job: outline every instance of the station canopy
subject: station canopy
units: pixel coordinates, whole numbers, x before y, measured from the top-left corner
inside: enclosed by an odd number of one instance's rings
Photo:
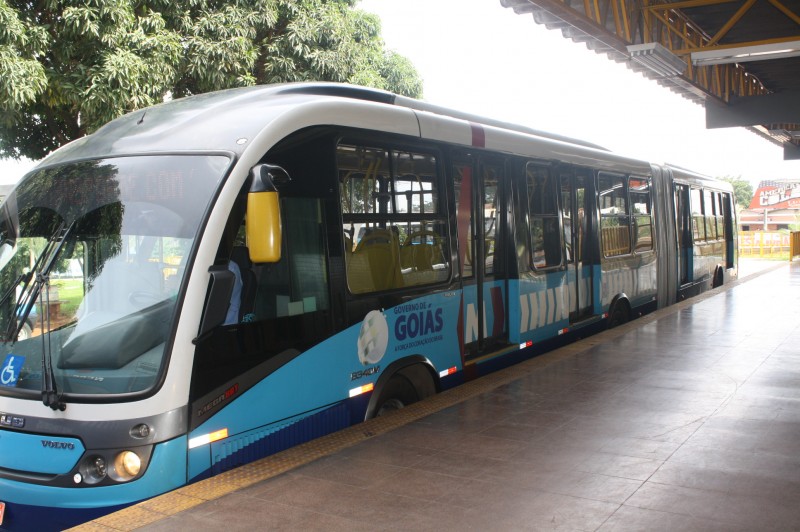
[[[566,38],[585,43],[588,48],[628,66],[689,99],[705,106],[707,128],[746,127],[784,148],[784,159],[800,159],[800,0],[500,0],[501,4],[519,14],[532,14],[535,21],[551,29],[559,29]]]

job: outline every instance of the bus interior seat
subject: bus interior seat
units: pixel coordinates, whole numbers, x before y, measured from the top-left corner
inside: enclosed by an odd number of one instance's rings
[[[371,292],[375,290],[370,269],[369,258],[366,253],[356,253],[353,249],[352,243],[345,238],[345,255],[347,280],[350,291],[357,294]]]
[[[348,266],[348,280],[351,290],[355,293],[362,293],[370,291],[380,291],[403,286],[402,277],[400,272],[399,239],[395,231],[388,229],[372,229],[364,235],[353,253]]]
[[[432,283],[438,280],[447,262],[444,256],[440,235],[430,230],[424,230],[410,234],[406,239],[400,251],[401,266],[406,284],[413,285]]]
[[[624,254],[630,251],[630,243],[629,226],[626,224],[621,224],[617,226],[612,226],[602,227],[602,245],[604,256],[612,256]]]
[[[411,268],[415,270],[422,271],[433,270],[435,264],[443,264],[444,258],[441,242],[441,238],[437,233],[427,230],[413,232],[407,237],[401,249],[401,263],[404,268]]]

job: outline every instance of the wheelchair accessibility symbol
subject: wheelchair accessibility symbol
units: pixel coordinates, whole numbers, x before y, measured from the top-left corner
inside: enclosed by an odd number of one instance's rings
[[[0,385],[5,386],[16,386],[20,371],[24,363],[25,357],[17,355],[9,354],[5,359],[0,370]]]

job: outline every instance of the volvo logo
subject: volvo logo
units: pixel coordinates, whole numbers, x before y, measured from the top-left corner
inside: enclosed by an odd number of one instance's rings
[[[55,449],[60,449],[75,450],[75,444],[70,442],[65,442],[50,440],[41,440],[42,446],[46,448]]]

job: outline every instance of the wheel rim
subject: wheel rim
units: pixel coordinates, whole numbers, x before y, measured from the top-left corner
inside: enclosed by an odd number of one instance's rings
[[[397,410],[404,408],[404,403],[400,400],[396,398],[390,398],[383,403],[378,410],[375,417],[378,417]]]

